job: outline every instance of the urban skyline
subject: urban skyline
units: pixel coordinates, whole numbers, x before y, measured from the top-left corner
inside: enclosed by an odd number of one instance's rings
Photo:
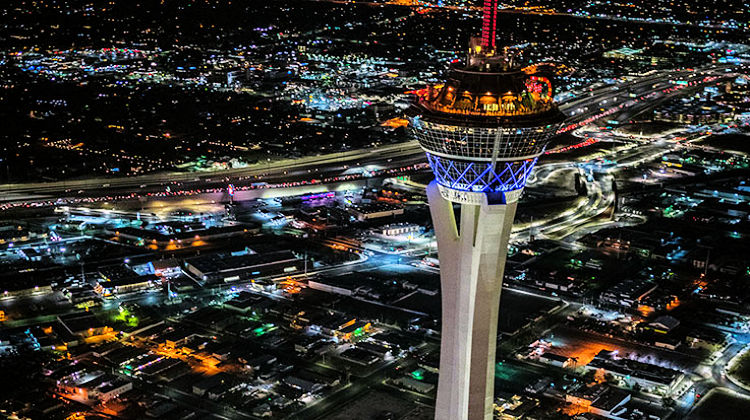
[[[750,44],[750,5],[728,0],[616,3],[585,0],[546,1],[292,0],[279,3],[218,0],[10,0],[4,4],[0,56],[0,284],[0,418],[17,419],[523,419],[744,419],[750,400]]]

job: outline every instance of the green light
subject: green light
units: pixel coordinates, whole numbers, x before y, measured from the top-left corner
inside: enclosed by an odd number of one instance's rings
[[[269,332],[274,329],[276,329],[274,324],[270,323],[266,323],[268,324],[265,324],[260,327],[254,329],[253,332],[254,333],[256,337],[261,336]]]
[[[422,369],[418,369],[412,372],[411,371],[411,376],[416,380],[422,381],[423,379],[424,381],[424,375],[423,377],[424,372]]]

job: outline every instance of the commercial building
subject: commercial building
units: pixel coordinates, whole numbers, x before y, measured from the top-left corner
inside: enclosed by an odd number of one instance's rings
[[[397,236],[406,235],[419,232],[421,230],[421,226],[411,223],[399,223],[395,224],[390,224],[383,226],[379,228],[379,233],[385,236]]]
[[[272,303],[269,299],[261,295],[258,295],[247,292],[241,292],[238,297],[224,303],[224,307],[241,313],[251,313],[257,315],[259,315],[266,312]]]
[[[409,376],[404,376],[393,380],[394,384],[406,389],[422,394],[430,394],[435,388],[434,384],[417,380]]]
[[[161,279],[157,276],[153,274],[149,274],[141,276],[132,273],[132,275],[104,277],[97,282],[94,290],[102,296],[107,296],[115,294],[122,294],[146,290],[150,288],[161,284]]]
[[[68,270],[64,267],[48,269],[38,269],[32,268],[21,271],[10,271],[0,273],[0,298],[20,297],[47,294],[53,291],[52,284],[60,282],[69,276]]]
[[[90,312],[81,312],[63,315],[59,315],[57,319],[63,327],[69,334],[85,338],[109,333],[114,330]]]
[[[211,399],[216,399],[219,395],[224,393],[227,389],[236,385],[238,381],[232,375],[222,372],[207,378],[197,383],[193,384],[192,389],[193,394],[200,396],[207,396]]]
[[[335,332],[334,336],[342,341],[350,341],[354,338],[360,337],[370,331],[372,327],[370,322],[360,320],[352,324],[342,328]]]
[[[93,371],[81,370],[76,371],[65,377],[57,381],[57,388],[64,393],[72,398],[84,402],[94,401],[105,402],[117,397],[122,394],[133,389],[132,382],[120,378],[116,376],[99,371]]]
[[[643,327],[645,330],[660,334],[667,334],[671,332],[675,329],[680,325],[680,321],[673,317],[668,315],[663,315],[658,317],[653,321],[647,324]]]
[[[21,280],[22,281],[10,282],[3,282],[3,290],[0,297],[20,297],[52,293],[53,290],[50,284],[41,284],[27,283]]]
[[[34,232],[19,224],[9,223],[2,223],[0,226],[0,245],[8,245],[12,246],[38,238],[46,238],[48,234]]]
[[[624,406],[631,400],[631,394],[623,390],[613,388],[605,384],[597,384],[592,386],[583,386],[570,392],[565,395],[566,402],[576,405],[580,410],[610,419],[619,419],[621,415],[627,411]]]
[[[495,407],[496,418],[503,420],[519,420],[525,418],[527,414],[539,406],[539,400],[525,396],[509,394],[511,395],[501,394],[496,400]]]
[[[308,280],[308,286],[313,289],[329,293],[337,294],[345,296],[352,296],[360,285],[355,282],[346,282],[341,278],[317,278],[314,280]]]
[[[641,362],[636,360],[618,357],[616,351],[601,350],[594,358],[593,360],[586,365],[586,369],[593,370],[601,369],[605,372],[611,374],[626,385],[631,387],[637,384],[644,390],[648,392],[664,395],[671,395],[673,391],[677,389],[679,383],[684,379],[684,373],[673,369]]]
[[[216,254],[207,255],[190,258],[185,261],[183,267],[186,272],[195,276],[200,280],[210,282],[229,282],[248,279],[257,276],[276,274],[285,272],[296,271],[300,260],[290,251],[277,251],[273,252],[247,255],[227,256]]]
[[[357,347],[353,347],[342,352],[339,356],[342,359],[353,363],[358,365],[365,366],[370,366],[374,364],[380,360],[377,356],[365,350],[361,349]]]
[[[403,214],[404,210],[403,206],[399,205],[383,203],[372,203],[351,207],[349,210],[353,217],[360,221],[389,217]]]
[[[643,279],[632,279],[621,282],[600,295],[600,303],[627,308],[633,308],[636,304],[647,296],[657,288],[657,285],[651,281]]]
[[[558,367],[566,368],[573,363],[572,359],[569,357],[549,352],[545,352],[539,357],[539,361],[545,363]]]

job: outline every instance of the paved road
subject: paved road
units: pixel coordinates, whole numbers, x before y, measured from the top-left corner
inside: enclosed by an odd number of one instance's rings
[[[208,173],[188,173],[166,172],[126,178],[95,178],[42,183],[4,184],[0,187],[6,201],[33,201],[36,196],[75,197],[81,191],[83,196],[114,195],[118,190],[133,193],[156,191],[164,191],[165,185],[178,184],[172,189],[189,190],[212,188],[224,188],[229,181],[239,185],[262,181],[287,180],[297,177],[319,178],[325,175],[338,174],[351,167],[371,165],[383,167],[397,167],[424,161],[421,150],[415,140],[402,143],[379,147],[317,156],[271,161],[240,168]],[[560,105],[561,110],[569,115],[569,125],[563,129],[568,131],[596,120],[604,118],[628,108],[627,118],[653,106],[652,99],[663,96],[662,90],[673,86],[668,79],[684,79],[692,82],[708,75],[727,75],[726,71],[730,66],[718,65],[692,71],[684,70],[668,70],[614,85],[603,86],[582,94]]]

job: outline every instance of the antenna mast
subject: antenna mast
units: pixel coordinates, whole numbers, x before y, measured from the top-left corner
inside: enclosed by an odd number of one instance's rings
[[[497,18],[498,0],[484,0],[483,9],[483,15],[481,39],[481,44],[483,49],[495,52],[496,48],[496,38]]]

